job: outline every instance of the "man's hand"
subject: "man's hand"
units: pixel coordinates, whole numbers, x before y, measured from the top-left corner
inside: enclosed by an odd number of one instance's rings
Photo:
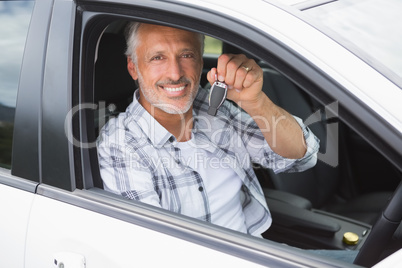
[[[207,76],[208,80],[212,85],[215,81],[215,75],[217,75],[218,80],[221,82],[225,82],[228,86],[227,98],[235,102],[247,111],[249,106],[255,108],[262,104],[261,101],[262,95],[266,95],[262,92],[263,78],[263,74],[262,70],[254,60],[248,58],[244,55],[223,54],[218,59],[217,68],[212,68]]]
[[[262,90],[263,82],[263,71],[255,61],[243,55],[223,54],[218,59],[217,68],[212,68],[207,75],[208,80],[212,85],[215,81],[215,73],[219,81],[225,82],[228,86],[227,98],[235,102],[241,107],[254,119],[272,150],[283,157],[296,159],[304,156],[306,151],[306,146],[303,134],[301,128],[292,115],[274,104]]]

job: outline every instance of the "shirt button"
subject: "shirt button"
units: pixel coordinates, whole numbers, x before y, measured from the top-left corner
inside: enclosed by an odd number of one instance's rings
[[[171,143],[174,142],[175,139],[172,135],[169,139],[169,143],[170,141]]]
[[[203,187],[201,186],[197,189],[201,192],[203,191]]]

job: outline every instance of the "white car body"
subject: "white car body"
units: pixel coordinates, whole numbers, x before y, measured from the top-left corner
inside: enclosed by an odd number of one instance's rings
[[[316,256],[311,253],[281,245],[277,245],[220,228],[211,226],[145,205],[123,200],[103,192],[81,189],[65,190],[43,183],[33,182],[12,174],[9,169],[0,169],[0,210],[2,217],[0,224],[0,267],[27,268],[50,267],[79,268],[142,267],[311,267],[342,267],[343,263]],[[239,1],[191,1],[181,0],[179,4],[218,11],[226,16],[235,18],[273,37],[284,46],[290,47],[302,57],[338,82],[354,96],[370,107],[380,117],[402,134],[402,93],[401,89],[357,56],[315,28],[296,17],[283,6],[279,7],[259,0]],[[52,6],[53,12],[64,16],[52,17],[50,24],[50,36],[57,31],[60,36],[65,36],[71,43],[49,44],[48,58],[59,55],[63,49],[72,49],[74,37],[75,2],[71,0],[55,0]],[[377,264],[376,268],[402,267],[402,249]],[[71,81],[72,73],[58,73],[57,66],[47,64],[45,72],[54,71],[56,77],[65,77],[65,81]],[[60,55],[60,62],[71,64],[71,54]],[[44,77],[44,94],[55,85]],[[69,150],[71,175],[74,173],[72,146]],[[65,32],[58,31],[65,22],[70,24]],[[347,95],[332,96],[342,102]],[[37,1],[38,6],[53,2],[49,1]],[[72,85],[61,83],[60,87],[68,89]],[[131,1],[120,0],[119,3],[136,4]],[[334,51],[329,55],[328,50]]]

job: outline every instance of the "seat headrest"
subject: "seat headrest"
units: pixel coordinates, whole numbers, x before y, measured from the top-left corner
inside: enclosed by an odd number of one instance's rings
[[[127,99],[131,97],[136,87],[134,81],[127,71],[127,59],[125,55],[126,45],[124,36],[112,33],[104,33],[99,43],[97,60],[95,64],[95,89],[94,100],[96,104],[101,101],[105,101],[107,105],[113,103],[118,107],[120,103],[127,103]]]

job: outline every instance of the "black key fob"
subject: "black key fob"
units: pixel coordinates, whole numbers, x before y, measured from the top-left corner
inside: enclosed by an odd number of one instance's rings
[[[227,86],[224,82],[215,81],[210,90],[209,97],[209,105],[208,114],[214,116],[216,115],[217,111],[219,108],[223,103],[226,98],[227,92]]]

